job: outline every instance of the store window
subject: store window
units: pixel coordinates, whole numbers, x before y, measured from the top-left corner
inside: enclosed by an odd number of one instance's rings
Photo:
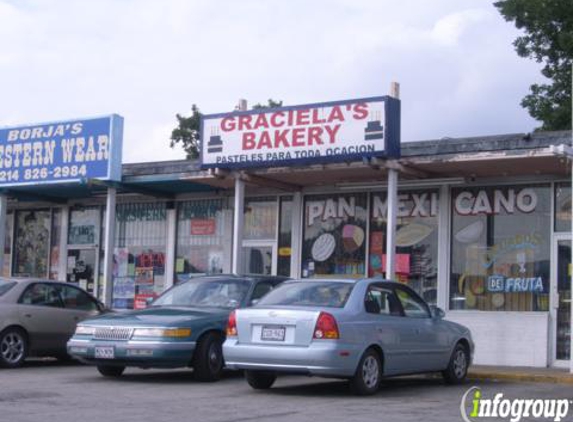
[[[23,210],[21,211],[16,211],[15,220],[15,239],[13,265],[13,275],[19,277],[31,277],[46,278],[48,274],[50,244],[51,210]]]
[[[4,243],[2,277],[11,277],[12,252],[13,243],[12,245],[14,222],[14,212],[8,212],[7,215],[5,229],[5,238]]]
[[[367,208],[367,194],[342,194],[340,195],[314,195],[305,197],[304,228],[302,251],[302,277],[329,277],[356,278],[365,276],[365,263]]]
[[[187,280],[195,275],[205,273],[223,273],[225,258],[225,215],[222,199],[212,199],[210,200],[199,200],[179,203],[177,211],[177,236],[175,274],[177,283]]]
[[[571,232],[572,228],[571,224],[572,194],[570,182],[564,182],[560,183],[555,183],[555,231],[560,232]]]
[[[260,197],[258,198],[249,198],[245,199],[244,230],[243,240],[269,240],[274,241],[276,237],[277,223],[277,197]]]
[[[511,311],[549,311],[551,212],[551,191],[549,185],[536,186],[465,188],[452,190],[451,270],[450,285],[450,308],[454,310]]]
[[[396,237],[396,263],[395,268],[396,280],[408,285],[413,289],[430,304],[436,304],[437,298],[437,267],[439,246],[438,241],[438,192],[431,190],[417,190],[413,191],[398,192],[398,199]],[[370,242],[368,276],[384,276],[386,271],[387,200],[387,193],[373,193],[371,199]]]
[[[138,203],[136,204],[121,204],[116,207],[116,231],[113,261],[113,307],[119,309],[144,307],[146,299],[156,297],[165,289],[165,281],[164,277],[167,234],[166,203]]]
[[[100,211],[99,207],[82,207],[80,208],[74,208],[70,210],[68,240],[68,245],[92,245],[97,243],[97,237],[100,215]]]

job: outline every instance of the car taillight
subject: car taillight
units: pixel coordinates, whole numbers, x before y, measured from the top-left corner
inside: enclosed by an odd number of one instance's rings
[[[235,337],[237,336],[236,317],[234,309],[230,314],[229,317],[227,326],[226,331],[226,335],[229,337]]]
[[[314,331],[313,338],[316,339],[339,339],[340,335],[336,321],[333,315],[325,312],[321,312],[318,317]]]

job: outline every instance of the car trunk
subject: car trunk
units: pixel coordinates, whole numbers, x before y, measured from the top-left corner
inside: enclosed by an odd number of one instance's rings
[[[264,309],[242,309],[237,312],[237,324],[239,343],[248,344],[260,344],[282,346],[307,346],[311,343],[316,322],[321,311],[296,308],[297,309],[274,309],[270,308]]]

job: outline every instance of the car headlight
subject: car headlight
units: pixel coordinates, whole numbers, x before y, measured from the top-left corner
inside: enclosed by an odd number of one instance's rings
[[[191,329],[187,328],[136,328],[133,333],[133,337],[163,337],[180,338],[189,337],[191,334]]]
[[[89,326],[79,325],[76,327],[75,334],[78,335],[94,335],[95,331],[95,327]]]

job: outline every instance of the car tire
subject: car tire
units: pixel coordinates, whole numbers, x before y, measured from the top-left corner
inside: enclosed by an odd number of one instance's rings
[[[97,369],[101,375],[102,375],[106,377],[111,377],[116,378],[121,376],[125,370],[125,366],[121,366],[101,365],[97,365]]]
[[[219,380],[221,377],[224,365],[222,349],[223,340],[222,336],[216,333],[208,333],[200,340],[194,354],[192,365],[194,369],[195,379],[204,382],[211,382]]]
[[[275,381],[276,381],[277,375],[271,372],[261,371],[245,370],[245,378],[247,382],[253,389],[262,390],[271,388]]]
[[[379,355],[374,349],[368,349],[363,355],[360,360],[354,376],[350,380],[350,388],[354,394],[363,396],[375,394],[378,390],[382,379],[382,363]]]
[[[443,378],[447,384],[460,384],[465,380],[469,365],[469,355],[466,347],[458,342],[453,351],[447,368],[442,373]]]
[[[9,328],[0,333],[0,366],[6,368],[16,368],[22,366],[28,354],[28,341],[26,333],[22,329],[16,328]]]

